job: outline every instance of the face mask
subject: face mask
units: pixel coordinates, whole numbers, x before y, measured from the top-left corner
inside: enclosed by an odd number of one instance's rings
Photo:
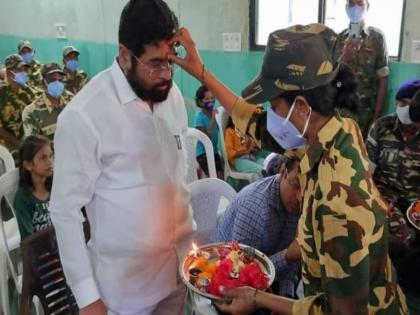
[[[21,86],[26,86],[27,80],[27,76],[28,76],[26,72],[25,71],[22,71],[14,73],[14,81]]]
[[[78,61],[74,59],[66,61],[66,68],[73,72],[75,72],[77,70],[78,66]]]
[[[64,84],[60,81],[57,80],[55,81],[48,83],[47,87],[47,91],[50,96],[57,99],[61,96],[64,90]]]
[[[207,110],[209,111],[213,111],[215,103],[215,101],[204,101],[203,103],[203,107]]]
[[[304,129],[302,134],[289,120],[294,108],[296,100],[295,100],[292,105],[286,118],[286,119],[278,115],[270,108],[268,109],[267,114],[267,130],[273,137],[280,146],[286,150],[291,150],[301,148],[307,146],[307,139],[303,137],[306,132],[311,114],[312,109],[310,109],[310,114],[305,124]]]
[[[411,121],[409,113],[410,106],[406,105],[408,106],[397,106],[396,111],[398,118],[402,124],[407,125],[414,123]]]
[[[351,23],[357,23],[361,22],[364,18],[366,13],[366,9],[364,6],[354,5],[352,6],[348,6],[346,9],[346,11]]]
[[[26,53],[22,55],[22,59],[23,59],[25,63],[29,64],[33,61],[34,57],[34,52],[30,52]]]

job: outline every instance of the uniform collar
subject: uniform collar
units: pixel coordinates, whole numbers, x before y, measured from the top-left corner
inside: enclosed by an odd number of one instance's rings
[[[132,89],[118,62],[117,58],[116,58],[113,63],[111,67],[111,72],[115,87],[116,87],[116,91],[121,104],[125,105],[139,98],[137,96],[135,93]]]
[[[310,143],[305,155],[303,157],[300,164],[301,173],[304,174],[308,173],[319,161],[321,159],[322,153],[330,148],[332,140],[333,140],[341,128],[343,123],[340,117],[334,115],[319,131],[316,138]]]
[[[58,108],[62,106],[65,102],[63,95],[61,96],[60,97],[60,104],[57,106],[53,105],[50,99],[48,98],[47,93],[48,92],[44,91],[42,96],[43,98],[43,105],[44,103],[49,113],[50,111],[50,113],[56,108]]]

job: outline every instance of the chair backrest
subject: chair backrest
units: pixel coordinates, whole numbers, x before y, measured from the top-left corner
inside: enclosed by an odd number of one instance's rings
[[[226,210],[226,206],[233,200],[237,193],[228,183],[216,178],[206,178],[187,184],[191,192],[191,201],[190,201],[193,211],[193,217],[197,224],[196,239],[200,244],[206,244],[210,242],[211,235],[216,227],[218,217]]]
[[[21,242],[23,273],[23,280],[21,300],[21,315],[27,315],[31,314],[31,302],[34,296],[38,296],[45,314],[78,314],[78,308],[74,297],[66,281],[60,259],[54,228],[50,227],[30,236]]]
[[[213,146],[211,141],[208,136],[201,131],[195,128],[188,128],[185,141],[186,142],[187,160],[187,169],[186,182],[189,183],[198,179],[197,170],[198,164],[196,160],[196,150],[197,142],[199,141],[203,143],[205,149],[208,167],[210,177],[217,178],[215,163]]]
[[[8,149],[1,145],[0,146],[0,161],[2,165],[0,165],[0,174],[2,174],[14,169],[15,167],[15,163],[13,157],[9,151],[8,150]]]
[[[19,177],[19,170],[16,168],[0,176],[0,205],[1,203],[0,212],[0,251],[4,252],[7,257],[8,264],[13,278],[16,284],[18,282],[16,270],[9,254],[9,252],[19,247],[20,239],[17,223],[14,213],[13,204],[15,195],[18,187]],[[3,217],[2,215],[4,210],[10,211],[12,214],[12,219],[10,219],[6,222],[3,221]],[[11,236],[6,230],[6,224],[8,231],[16,231]]]
[[[220,137],[220,144],[222,156],[224,161],[224,165],[225,181],[227,178],[232,172],[227,156],[227,154],[225,144],[224,135],[227,124],[229,120],[229,116],[226,112],[224,108],[221,106],[217,108],[217,112],[215,117],[216,119],[216,123],[218,124]]]

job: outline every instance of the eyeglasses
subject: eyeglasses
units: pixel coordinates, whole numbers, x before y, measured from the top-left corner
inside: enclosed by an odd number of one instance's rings
[[[153,79],[157,79],[158,78],[162,75],[166,74],[169,72],[173,73],[172,72],[174,68],[174,65],[168,61],[160,62],[156,62],[156,63],[152,65],[146,64],[146,63],[142,61],[133,54],[134,58],[142,65],[149,70],[149,78]]]

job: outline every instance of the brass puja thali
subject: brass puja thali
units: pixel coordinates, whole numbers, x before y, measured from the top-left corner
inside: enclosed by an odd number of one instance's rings
[[[216,300],[222,299],[221,287],[230,288],[245,286],[249,286],[263,290],[268,289],[275,279],[275,272],[274,265],[266,255],[259,251],[251,247],[234,242],[232,243],[215,243],[197,247],[193,243],[193,248],[180,265],[179,272],[184,283],[189,289],[198,294],[209,299]]]
[[[409,221],[417,230],[420,230],[420,201],[416,201],[407,209],[407,213],[406,214]]]

